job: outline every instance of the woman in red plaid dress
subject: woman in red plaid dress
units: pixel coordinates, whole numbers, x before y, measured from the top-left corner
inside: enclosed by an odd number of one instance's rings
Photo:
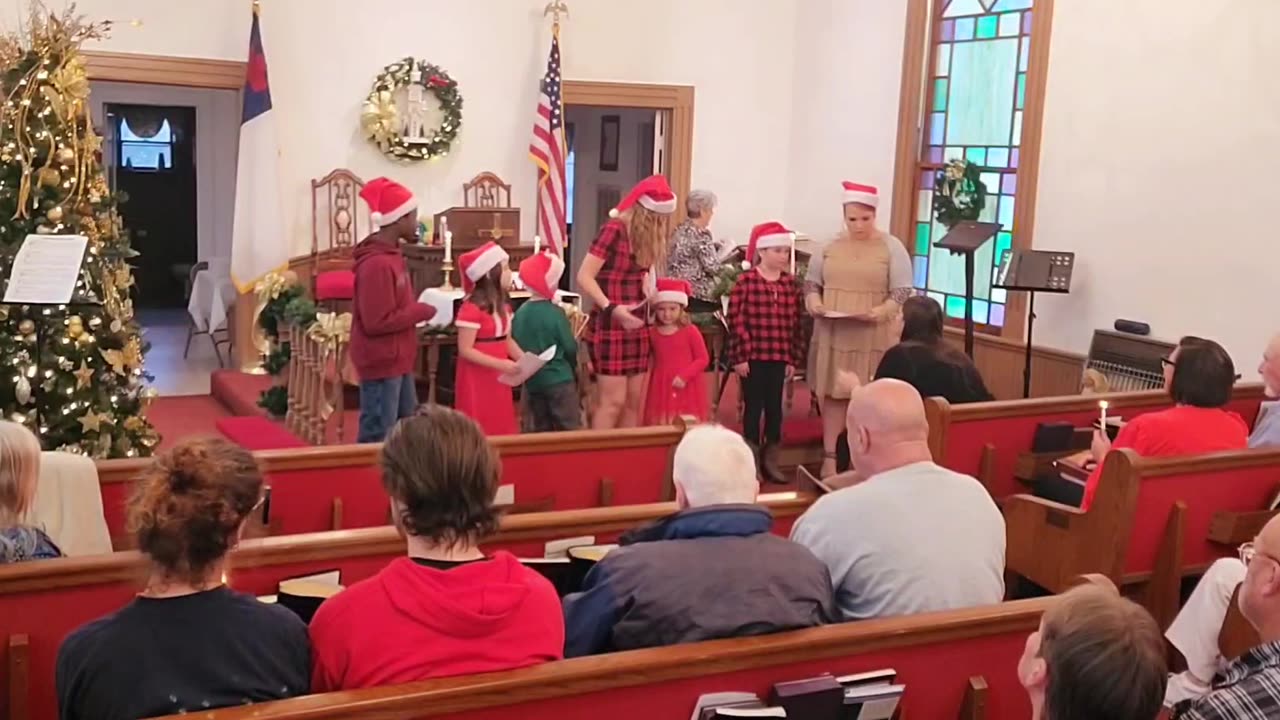
[[[610,215],[580,267],[577,278],[583,293],[594,304],[589,327],[591,360],[597,377],[597,406],[592,417],[592,428],[599,429],[637,426],[641,413],[650,361],[650,347],[646,321],[648,309],[645,305],[656,281],[654,269],[665,257],[669,221],[676,208],[676,199],[664,177],[656,175],[638,183]]]

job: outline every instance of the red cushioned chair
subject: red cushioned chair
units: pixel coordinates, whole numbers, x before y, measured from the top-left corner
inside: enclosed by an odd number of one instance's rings
[[[318,304],[331,309],[340,309],[351,302],[354,294],[353,248],[369,230],[367,215],[358,206],[358,196],[365,183],[350,171],[345,169],[336,169],[323,178],[311,181],[313,234],[311,251],[312,275],[312,294]]]

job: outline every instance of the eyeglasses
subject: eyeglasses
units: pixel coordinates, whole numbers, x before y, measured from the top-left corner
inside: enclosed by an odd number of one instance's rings
[[[1280,560],[1258,549],[1254,542],[1247,542],[1239,546],[1238,551],[1240,561],[1247,566],[1256,557],[1264,557],[1280,564]]]
[[[1176,362],[1168,356],[1165,356],[1160,359],[1162,366],[1172,367],[1176,367]]]

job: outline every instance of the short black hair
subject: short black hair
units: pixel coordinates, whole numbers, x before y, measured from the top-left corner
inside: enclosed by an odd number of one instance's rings
[[[934,346],[942,341],[944,319],[941,305],[934,298],[916,295],[908,298],[903,305],[903,326],[900,338],[902,342],[915,341]]]
[[[1234,383],[1238,379],[1231,356],[1215,341],[1191,336],[1180,339],[1169,393],[1175,403],[1204,408],[1221,408],[1230,401]]]

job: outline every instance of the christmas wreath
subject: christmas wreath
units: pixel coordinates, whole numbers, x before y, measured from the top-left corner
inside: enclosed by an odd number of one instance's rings
[[[363,107],[361,122],[367,137],[379,147],[382,152],[393,159],[405,161],[416,161],[447,155],[461,127],[463,101],[456,82],[442,68],[427,62],[408,57],[385,67],[377,77]],[[437,127],[428,129],[421,126],[420,109],[414,101],[416,95],[420,97],[428,92],[438,101],[443,117]],[[397,94],[403,90],[409,90],[407,108],[397,104]]]
[[[980,179],[980,169],[960,158],[949,162],[937,172],[933,202],[933,207],[936,219],[947,228],[951,228],[961,221],[973,221],[978,219],[985,207],[987,192],[986,186]]]

